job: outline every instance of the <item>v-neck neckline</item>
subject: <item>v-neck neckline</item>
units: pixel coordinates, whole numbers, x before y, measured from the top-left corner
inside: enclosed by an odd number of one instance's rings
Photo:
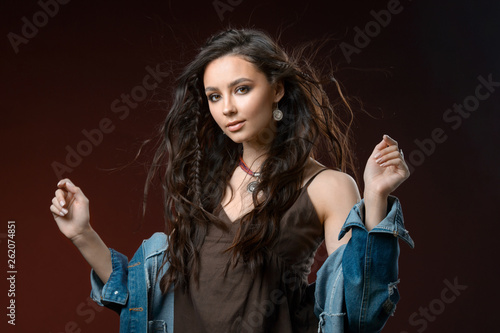
[[[222,214],[225,218],[231,225],[238,224],[240,221],[246,214],[244,214],[235,219],[236,220],[231,220],[225,209],[220,202],[219,207]],[[303,186],[300,190],[299,196],[297,197],[297,201],[303,194],[303,192],[308,192],[307,191],[307,187],[309,186]],[[310,197],[308,193],[307,193],[307,197],[309,202],[312,203]]]
[[[307,189],[317,175],[325,170],[327,170],[327,168],[323,168],[325,169],[322,169],[317,172],[311,177],[309,179],[303,187],[301,187],[299,195],[294,203],[290,208],[294,205],[297,200],[303,195],[304,190],[304,188],[307,195],[307,200],[312,207],[318,220],[320,220],[309,195],[307,191]],[[223,206],[220,202],[219,205],[221,212],[225,217],[228,222],[232,225],[236,224],[247,214],[244,214],[233,220],[232,221]]]

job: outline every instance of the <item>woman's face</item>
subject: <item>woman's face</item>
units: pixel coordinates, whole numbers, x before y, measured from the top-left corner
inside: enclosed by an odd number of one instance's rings
[[[280,100],[284,93],[282,84],[270,84],[265,75],[261,72],[251,63],[239,56],[227,55],[213,61],[207,65],[204,75],[204,81],[205,93],[207,97],[211,114],[224,133],[236,143],[255,143],[261,145],[268,145],[274,137],[275,122],[272,116],[273,106]]]

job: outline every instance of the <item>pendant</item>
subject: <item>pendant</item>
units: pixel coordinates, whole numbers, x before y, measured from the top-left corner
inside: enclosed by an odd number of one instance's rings
[[[253,193],[258,185],[259,182],[257,181],[253,181],[249,183],[247,187],[247,191],[251,193]]]

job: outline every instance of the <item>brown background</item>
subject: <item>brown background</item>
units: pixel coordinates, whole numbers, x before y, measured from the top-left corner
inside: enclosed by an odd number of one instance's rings
[[[229,25],[261,28],[275,35],[282,30],[281,42],[288,48],[313,39],[331,38],[320,57],[339,66],[337,77],[344,84],[349,95],[359,97],[374,118],[358,111],[354,131],[360,171],[373,146],[385,132],[396,138],[414,167],[413,174],[395,194],[401,199],[408,228],[417,245],[413,251],[401,244],[400,273],[402,298],[395,315],[387,324],[385,332],[495,332],[497,281],[496,245],[498,226],[498,129],[500,93],[499,87],[454,129],[442,117],[448,109],[474,95],[479,76],[500,82],[499,5],[481,1],[401,1],[402,10],[348,62],[339,47],[342,42],[354,44],[356,26],[362,29],[374,18],[369,11],[386,9],[389,1],[269,1],[223,0],[231,9],[219,17],[212,1],[73,1],[59,6],[59,10],[16,54],[7,36],[10,32],[20,35],[24,16],[33,23],[33,15],[42,9],[35,0],[25,1],[3,1],[1,7],[1,103],[0,140],[1,144],[0,285],[1,331],[24,332],[110,332],[118,330],[118,315],[87,304],[89,292],[89,268],[77,251],[60,233],[48,210],[58,180],[52,166],[54,162],[65,163],[67,145],[75,149],[85,137],[81,131],[96,129],[103,118],[109,118],[114,127],[67,176],[83,188],[91,203],[92,224],[109,246],[131,256],[145,237],[162,228],[162,218],[157,196],[153,197],[144,223],[140,226],[141,193],[145,178],[144,164],[149,155],[124,168],[133,158],[141,142],[151,136],[165,114],[157,102],[168,89],[171,78],[165,78],[161,88],[151,93],[122,120],[111,109],[112,102],[141,83],[148,67],[165,62],[176,71],[187,63],[204,38]],[[7,223],[16,220],[16,327],[7,325]],[[428,140],[435,128],[441,128],[447,140],[434,146],[434,152],[424,155],[416,142]],[[440,301],[446,280],[452,282],[467,286],[449,305]],[[410,316],[430,306],[430,317],[417,316],[413,323]]]

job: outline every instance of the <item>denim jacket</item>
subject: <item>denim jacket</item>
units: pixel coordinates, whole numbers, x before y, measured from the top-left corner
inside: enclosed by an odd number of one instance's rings
[[[390,196],[388,200],[388,214],[375,228],[368,232],[363,222],[364,201],[357,203],[350,212],[339,234],[339,240],[351,229],[352,236],[348,243],[340,247],[328,257],[318,272],[315,284],[315,313],[319,320],[318,332],[336,333],[349,332],[379,332],[393,313],[400,296],[397,288],[399,247],[398,238],[402,239],[413,248],[414,243],[404,225],[401,205],[396,197]],[[124,255],[110,248],[113,270],[106,284],[102,283],[94,271],[91,271],[91,298],[100,305],[111,308],[120,314],[120,332],[173,332],[174,308],[174,295],[172,289],[163,297],[159,285],[159,280],[168,267],[164,266],[161,272],[157,273],[161,265],[167,244],[167,236],[162,233],[155,233],[152,237],[144,241],[129,263]]]

